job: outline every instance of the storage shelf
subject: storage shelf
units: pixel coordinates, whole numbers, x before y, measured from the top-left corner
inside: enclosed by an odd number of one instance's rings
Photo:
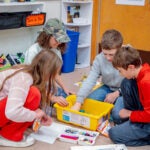
[[[41,2],[11,2],[9,3],[0,3],[0,6],[11,6],[9,7],[16,6],[25,6],[30,5],[28,6],[33,5],[40,5],[45,3]]]
[[[8,29],[4,29],[0,30],[0,49],[1,53],[8,54],[8,52],[12,54],[14,54],[17,52],[23,52],[29,48],[34,42],[36,40],[35,37],[37,37],[38,32],[41,28],[42,27],[40,24],[39,26],[23,27]],[[0,13],[5,13],[22,12],[29,12],[27,11],[34,12],[43,12],[45,5],[45,3],[43,2],[18,2],[2,3],[1,1],[0,6]]]
[[[73,1],[67,0],[63,0],[64,3],[73,3],[77,4],[84,3],[91,3],[92,1],[91,0],[85,1]]]
[[[66,0],[62,0],[62,20],[66,27],[74,30],[80,33],[79,36],[79,40],[77,52],[77,63],[75,66],[75,68],[80,68],[89,67],[90,65],[91,46],[91,40],[92,24],[92,20],[93,4],[93,0],[83,1],[76,1]],[[74,15],[75,14],[74,11],[77,11],[76,13],[79,13],[79,18],[75,18]],[[70,6],[70,10],[68,12],[68,6]],[[75,10],[74,9],[75,7]]]
[[[18,12],[33,11],[42,11],[43,9],[44,3],[42,2],[11,2],[9,3],[0,3],[0,10],[1,14],[3,12]]]
[[[69,23],[63,23],[67,26],[75,26],[73,27],[80,26],[90,26],[91,24],[90,23],[82,24]]]
[[[35,28],[39,28],[39,30],[44,26],[42,25],[37,25],[35,26],[23,27],[16,28],[4,29],[0,29],[0,31],[4,30],[8,31],[6,30],[18,30],[18,29],[22,30],[29,29],[33,29],[33,27]]]

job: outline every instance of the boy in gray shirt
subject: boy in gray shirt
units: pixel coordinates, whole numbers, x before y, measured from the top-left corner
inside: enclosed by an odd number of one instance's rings
[[[114,104],[116,105],[112,111],[112,115],[114,122],[118,123],[122,123],[121,122],[119,115],[119,110],[124,107],[123,106],[123,99],[121,95],[120,86],[121,83],[123,78],[120,76],[118,70],[115,69],[112,65],[112,61],[117,49],[121,47],[123,43],[123,38],[120,32],[116,30],[112,29],[113,30],[108,30],[103,34],[101,42],[102,49],[101,53],[97,55],[94,61],[90,72],[87,78],[83,83],[82,87],[79,90],[77,94],[77,100],[75,104],[72,108],[72,109],[77,110],[79,111],[81,106],[84,102],[85,97],[86,98],[90,98],[95,100],[102,101]],[[93,91],[92,90],[97,81],[100,76],[102,76],[102,78],[103,86],[100,87]]]

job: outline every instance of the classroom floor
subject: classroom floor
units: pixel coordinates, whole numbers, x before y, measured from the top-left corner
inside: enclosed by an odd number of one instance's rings
[[[70,147],[73,146],[78,146],[80,145],[70,144],[72,143],[63,142],[56,140],[54,144],[49,144],[42,142],[36,141],[36,143],[32,146],[24,148],[18,148],[2,147],[0,145],[0,150],[32,150],[70,150]],[[89,69],[91,68],[86,68],[82,69],[77,69],[73,72],[69,73],[66,73],[62,74],[62,76],[63,80],[67,87],[71,90],[75,92],[77,92],[78,88],[78,86],[75,86],[74,83],[78,82],[83,76],[84,75],[88,75]],[[110,139],[105,137],[101,135],[97,138],[95,145],[100,145],[113,144]],[[144,146],[140,147],[128,147],[127,146],[128,150],[150,150],[150,146]],[[54,121],[57,122],[59,122],[55,119],[57,118],[53,118]]]

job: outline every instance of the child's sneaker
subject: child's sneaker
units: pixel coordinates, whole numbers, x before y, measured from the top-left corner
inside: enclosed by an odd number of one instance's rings
[[[30,136],[24,136],[23,140],[21,141],[16,142],[14,141],[8,140],[0,136],[0,146],[4,146],[15,147],[25,147],[33,145],[35,141],[34,138],[33,138]]]

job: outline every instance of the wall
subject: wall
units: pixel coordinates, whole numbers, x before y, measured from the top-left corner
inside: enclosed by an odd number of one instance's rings
[[[61,0],[36,0],[40,2],[45,2],[45,4],[46,4],[44,9],[47,13],[47,15],[46,19],[51,18],[56,18],[54,17],[59,18],[61,17]]]
[[[0,56],[2,53],[7,54],[8,52],[10,53],[14,53],[22,51],[24,51],[30,47],[35,41],[38,34],[38,32],[41,28],[41,26],[35,26],[37,27],[20,28],[14,29],[0,30]],[[60,11],[61,1],[59,0],[42,0],[40,1],[45,3],[44,10],[46,13],[47,11],[47,15],[46,19],[55,17],[60,18]],[[36,0],[39,1],[41,0]]]
[[[93,0],[93,10],[92,25],[92,34],[91,49],[91,65],[95,57],[99,51],[99,35],[100,29],[99,31],[100,21],[100,0]]]

